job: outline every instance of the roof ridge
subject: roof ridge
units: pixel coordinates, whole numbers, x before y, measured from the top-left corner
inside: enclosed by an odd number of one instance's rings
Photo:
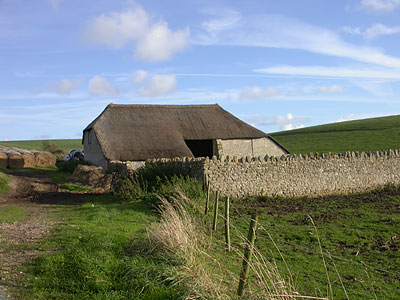
[[[205,107],[203,108],[217,107],[221,107],[217,104],[191,104],[187,105],[187,104],[182,105],[178,105],[174,104],[173,105],[169,104],[164,105],[162,104],[115,104],[111,103],[106,107],[133,107],[138,108],[142,107],[146,107],[168,108],[179,108],[196,107],[200,108]]]

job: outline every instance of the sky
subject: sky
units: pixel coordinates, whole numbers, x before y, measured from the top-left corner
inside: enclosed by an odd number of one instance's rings
[[[220,0],[149,0],[143,1],[93,0],[0,0],[0,140],[17,140],[81,138],[83,129],[110,103],[125,104],[218,104],[242,120],[268,133],[341,121],[400,114],[400,0],[279,0],[224,1]]]

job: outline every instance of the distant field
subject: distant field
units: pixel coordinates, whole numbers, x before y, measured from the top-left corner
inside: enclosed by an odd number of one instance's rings
[[[358,151],[369,151],[391,149],[396,149],[400,148],[400,116],[392,116],[388,117],[383,117],[329,124],[275,133],[270,135],[284,146],[290,153],[331,152]]]
[[[32,150],[43,150],[43,143],[44,141],[48,141],[57,145],[59,149],[63,150],[66,154],[69,150],[74,149],[82,149],[83,147],[81,143],[81,139],[59,139],[57,140],[38,140],[16,141],[2,141],[0,142],[0,146],[10,147],[14,147],[23,149]]]

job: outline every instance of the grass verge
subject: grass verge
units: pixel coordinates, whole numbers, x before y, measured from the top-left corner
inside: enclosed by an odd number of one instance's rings
[[[166,260],[156,253],[150,253],[146,244],[147,236],[146,229],[158,219],[156,214],[149,205],[143,202],[127,203],[116,202],[112,196],[108,195],[94,197],[84,204],[76,206],[65,206],[57,208],[53,213],[53,217],[57,220],[63,220],[54,230],[52,236],[41,243],[41,248],[48,252],[31,262],[25,270],[28,284],[25,290],[19,291],[18,297],[25,299],[181,299],[182,293],[178,285],[174,285],[174,261]]]
[[[5,174],[1,172],[0,173],[0,194],[1,194],[9,190],[9,188],[8,184],[10,181],[9,177]]]

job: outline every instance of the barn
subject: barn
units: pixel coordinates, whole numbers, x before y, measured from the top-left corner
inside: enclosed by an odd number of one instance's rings
[[[95,165],[101,166],[106,169],[110,161],[142,161],[153,158],[194,157],[211,157],[215,155],[232,156],[280,156],[288,152],[268,135],[240,120],[216,104],[212,105],[125,105],[109,104],[99,116],[84,129],[82,141],[86,160]]]

